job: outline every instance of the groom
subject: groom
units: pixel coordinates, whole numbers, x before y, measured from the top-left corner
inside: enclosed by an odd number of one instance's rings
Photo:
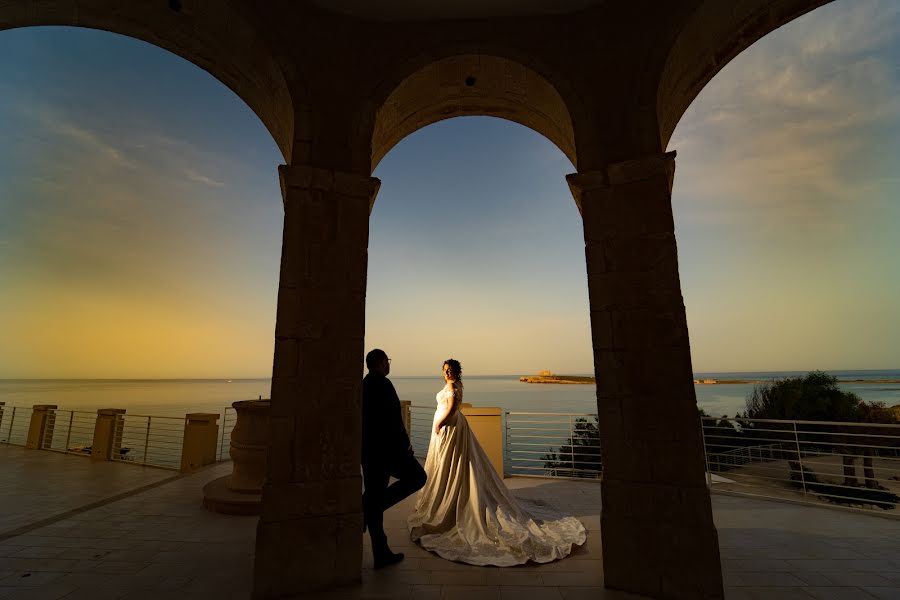
[[[374,349],[366,355],[367,374],[363,381],[362,422],[362,466],[365,491],[363,495],[364,529],[368,527],[372,543],[375,570],[398,562],[404,558],[403,553],[393,553],[388,546],[383,526],[383,512],[424,486],[426,479],[425,471],[414,457],[412,447],[402,419],[400,402],[393,385],[387,378],[390,371],[390,360],[384,350]],[[391,477],[398,479],[388,487]]]

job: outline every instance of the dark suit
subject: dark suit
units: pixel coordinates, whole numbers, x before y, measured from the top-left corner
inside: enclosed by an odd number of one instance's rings
[[[409,438],[402,420],[401,405],[393,384],[382,374],[370,371],[363,381],[362,422],[362,462],[365,491],[363,498],[364,514],[373,545],[373,553],[387,552],[387,541],[383,526],[383,512],[392,506],[424,486],[426,476],[423,468],[414,457]],[[392,485],[388,486],[391,477],[398,479]]]

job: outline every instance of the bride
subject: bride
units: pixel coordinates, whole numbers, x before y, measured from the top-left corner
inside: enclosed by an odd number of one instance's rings
[[[575,517],[558,515],[543,506],[523,507],[525,501],[517,499],[508,490],[475,437],[460,409],[463,393],[460,362],[451,358],[444,362],[442,370],[446,385],[436,395],[437,405],[425,466],[427,479],[408,522],[411,538],[427,549],[446,559],[477,565],[512,566],[532,561],[544,563],[563,558],[570,554],[574,545],[582,545],[586,538],[585,528]]]

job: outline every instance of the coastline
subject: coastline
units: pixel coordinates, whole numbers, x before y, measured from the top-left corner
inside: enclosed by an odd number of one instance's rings
[[[547,384],[595,384],[595,377],[591,376],[548,375],[535,375],[533,376],[523,376],[519,378],[520,382],[528,383]]]
[[[766,383],[773,380],[769,379],[759,379],[755,380],[694,380],[694,384],[702,385],[755,384]],[[837,383],[872,384],[900,384],[900,379],[838,379]]]
[[[519,381],[524,383],[537,384],[595,384],[595,378],[590,376],[545,375],[535,375],[533,376],[520,376]],[[766,383],[774,379],[693,379],[694,385],[745,385]],[[842,384],[900,384],[900,379],[839,379],[837,383]]]

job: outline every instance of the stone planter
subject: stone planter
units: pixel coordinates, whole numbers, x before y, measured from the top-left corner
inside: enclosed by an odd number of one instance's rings
[[[209,510],[226,514],[257,515],[261,512],[262,489],[266,476],[266,455],[269,431],[269,419],[271,406],[269,400],[251,400],[236,402],[232,405],[236,412],[236,423],[231,435],[229,453],[233,463],[233,473],[207,483],[203,489],[203,506]]]

